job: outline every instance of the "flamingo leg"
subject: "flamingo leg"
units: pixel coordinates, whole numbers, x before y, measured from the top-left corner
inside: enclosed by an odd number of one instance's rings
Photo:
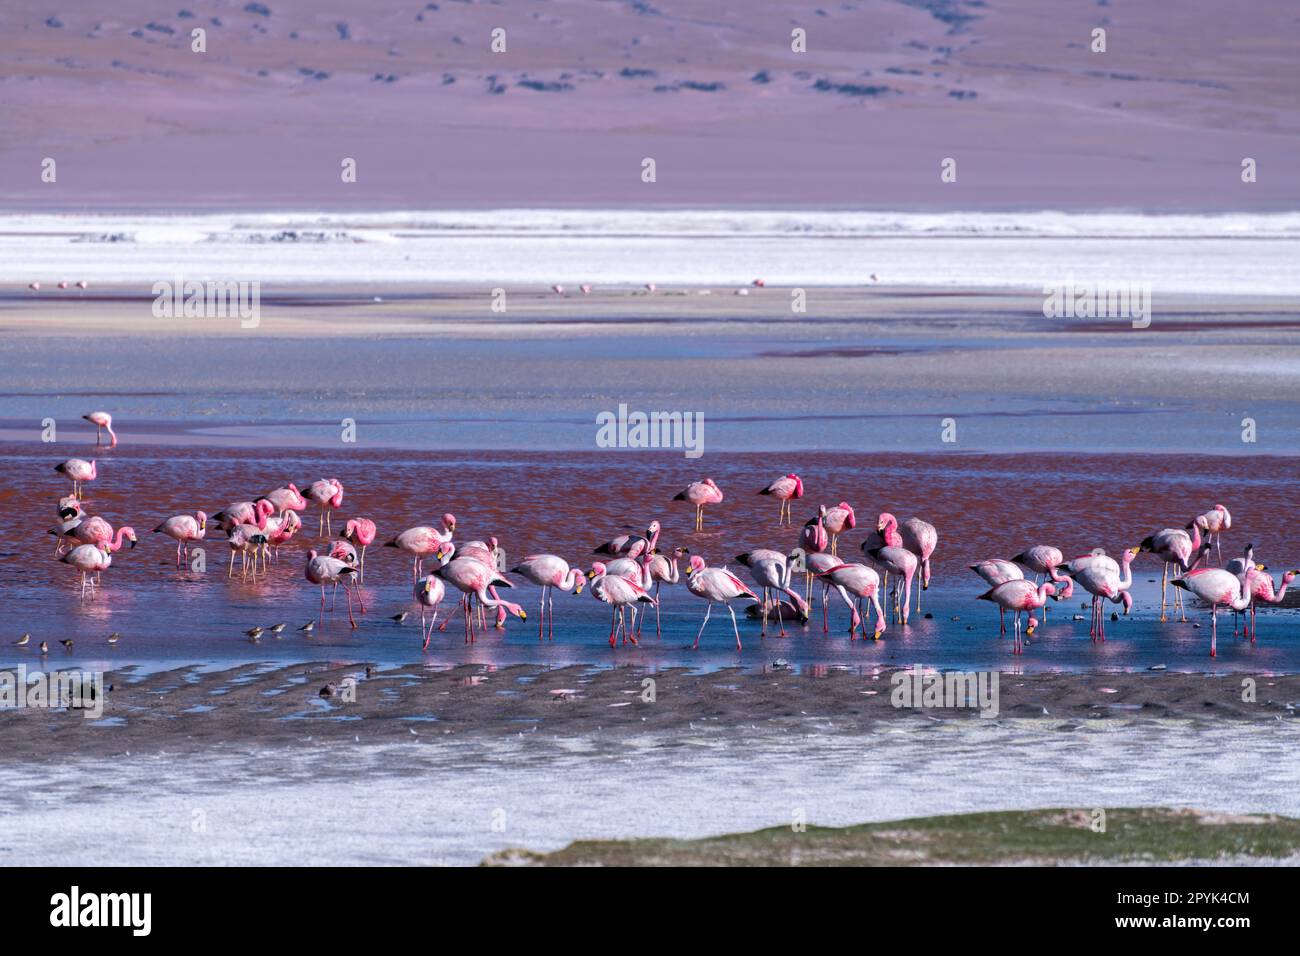
[[[1162,574],[1162,601],[1160,621],[1163,623],[1167,621],[1166,606],[1167,598],[1168,562],[1165,562]]]
[[[695,640],[693,649],[698,649],[699,640],[704,630],[707,625],[713,604],[710,602],[707,606],[705,615],[700,629]]]
[[[876,619],[873,636],[873,640],[878,640],[880,635],[886,629],[885,616],[877,592],[873,591],[870,598],[876,613]]]
[[[1212,606],[1212,636],[1210,657],[1217,657],[1217,610],[1218,606],[1217,603]]]
[[[656,638],[661,639],[661,625],[659,599],[660,589],[660,582],[656,582],[654,595],[656,600],[655,602],[656,622]]]
[[[553,641],[554,613],[553,601],[554,597],[554,588],[550,588],[548,598],[549,615],[548,636],[548,640]]]
[[[734,611],[729,604],[725,604],[731,616],[733,624],[733,631],[735,635],[738,650],[742,649],[741,643],[738,630],[738,626]]]

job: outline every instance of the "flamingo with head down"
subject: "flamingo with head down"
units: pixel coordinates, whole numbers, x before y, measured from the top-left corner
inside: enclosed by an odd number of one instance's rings
[[[364,583],[364,568],[366,549],[375,539],[377,531],[375,522],[366,517],[350,519],[346,524],[343,538],[356,546],[360,547],[358,583]]]
[[[100,445],[103,431],[107,431],[111,439],[110,448],[116,447],[118,441],[112,426],[112,415],[104,411],[96,411],[81,417],[97,426],[97,437],[96,446]]]
[[[525,556],[522,563],[511,569],[511,573],[519,574],[532,583],[541,587],[541,597],[539,621],[539,641],[543,640],[543,630],[547,614],[549,596],[550,624],[549,636],[553,641],[553,589],[565,592],[571,591],[576,595],[581,595],[585,579],[580,569],[569,565],[562,557],[551,554]]]
[[[321,587],[321,599],[319,620],[324,622],[325,604],[325,585],[334,585],[336,594],[337,585],[343,582],[348,601],[348,611],[350,624],[354,630],[357,625],[352,609],[352,593],[355,581],[356,569],[339,559],[333,557],[319,555],[314,549],[309,551],[304,571],[305,576],[308,581]],[[366,612],[359,590],[357,596],[362,613]],[[333,599],[331,603],[331,611],[334,605]]]
[[[105,543],[81,544],[58,559],[78,569],[81,574],[81,599],[85,599],[87,583],[89,582],[93,597],[95,589],[95,576],[108,569],[112,563],[112,555]]]
[[[415,585],[414,596],[421,609],[422,650],[427,651],[437,619],[440,604],[445,596],[445,587],[442,580],[430,573],[423,582],[419,582]],[[429,608],[433,610],[432,620],[425,627],[426,612]]]
[[[1131,564],[1139,549],[1135,547],[1122,552],[1120,563],[1122,575],[1107,566],[1097,565],[1083,568],[1073,575],[1073,579],[1093,596],[1090,636],[1094,642],[1105,642],[1104,614],[1104,600],[1123,604],[1125,616],[1131,611],[1133,600],[1129,590],[1132,584]]]
[[[879,598],[881,581],[878,572],[861,563],[841,563],[820,572],[820,576],[838,590],[851,613],[850,639],[854,641],[856,629],[861,626],[864,640],[866,636],[866,622],[870,615],[869,609],[864,613],[864,600],[869,600],[876,613],[873,640],[878,640],[886,628],[885,617]]]
[[[73,495],[80,499],[84,498],[82,486],[85,482],[95,480],[97,476],[97,462],[93,459],[89,461],[73,458],[65,461],[54,467],[55,471],[63,475],[73,482]]]
[[[282,513],[288,511],[300,512],[308,508],[308,502],[302,495],[294,483],[289,483],[286,487],[275,489],[263,497],[272,503],[274,511]]]
[[[456,517],[449,513],[442,516],[442,528],[438,529],[430,526],[416,526],[402,532],[383,546],[396,548],[413,556],[414,560],[413,575],[413,582],[419,580],[422,560],[438,552],[443,545],[450,543],[456,526]]]
[[[998,605],[1004,611],[1009,610],[1013,612],[1014,643],[1013,654],[1023,654],[1020,617],[1022,612],[1028,614],[1026,635],[1031,637],[1038,623],[1031,613],[1045,606],[1049,598],[1059,598],[1055,584],[1046,582],[1036,588],[1033,583],[1022,579],[1013,579],[996,586],[978,597],[982,600],[987,600]],[[1005,635],[1005,626],[1001,626],[1000,633]]]
[[[1220,606],[1228,607],[1235,611],[1243,611],[1251,605],[1257,579],[1265,573],[1257,568],[1248,569],[1242,580],[1224,569],[1214,568],[1192,569],[1172,582],[1176,589],[1189,591],[1211,606],[1212,620],[1211,657],[1217,657],[1217,611]]]
[[[853,509],[846,501],[841,501],[837,506],[821,508],[821,517],[822,523],[830,537],[830,551],[832,555],[837,554],[837,540],[839,535],[856,527],[856,517]]]
[[[1300,575],[1300,570],[1290,570],[1282,576],[1280,589],[1275,587],[1271,574],[1261,573],[1254,578],[1250,587],[1251,601],[1249,609],[1249,622],[1245,635],[1249,637],[1252,643],[1256,643],[1257,633],[1256,614],[1258,603],[1280,604],[1284,599],[1287,589],[1295,578]],[[1255,569],[1263,573],[1268,569],[1257,565]]]
[[[621,634],[624,646],[630,641],[634,646],[638,643],[637,639],[625,617],[626,609],[641,604],[657,604],[655,598],[642,586],[629,578],[609,573],[605,564],[601,562],[595,562],[587,573],[593,597],[613,607],[609,640],[610,647],[614,648]]]
[[[1194,568],[1208,551],[1208,542],[1202,543],[1199,525],[1194,520],[1186,525],[1185,529],[1166,528],[1144,539],[1139,546],[1141,552],[1152,552],[1163,560],[1161,622],[1167,621],[1166,608],[1167,604],[1166,595],[1169,569],[1171,565],[1184,574]],[[1187,621],[1180,591],[1186,588],[1174,588],[1175,610],[1180,612],[1182,623]]]
[[[489,594],[489,588],[514,586],[497,572],[494,566],[474,556],[458,556],[433,569],[432,573],[461,592],[462,598],[461,606],[465,617],[465,643],[473,643],[476,639],[473,615],[470,605],[471,598],[476,598],[481,606],[501,608],[522,620],[526,620],[526,613],[520,606]]]
[[[753,578],[762,590],[762,625],[760,637],[765,637],[769,611],[780,602],[773,592],[783,592],[789,597],[801,624],[808,621],[808,604],[791,586],[794,565],[783,552],[767,549],[756,549],[736,556],[736,560],[749,569]],[[779,636],[785,637],[784,621],[785,615],[778,609],[776,613],[779,625]]]
[[[1222,531],[1226,530],[1231,528],[1231,516],[1226,506],[1217,503],[1211,510],[1197,517],[1194,521],[1198,528],[1206,534],[1206,539],[1212,542],[1215,549],[1218,562],[1222,565],[1222,560],[1220,543]]]
[[[937,545],[937,531],[933,525],[918,518],[913,517],[908,519],[899,526],[898,531],[905,548],[917,556],[921,579],[921,589],[917,591],[918,600],[916,611],[921,612],[921,592],[928,589],[931,578],[931,557]]]

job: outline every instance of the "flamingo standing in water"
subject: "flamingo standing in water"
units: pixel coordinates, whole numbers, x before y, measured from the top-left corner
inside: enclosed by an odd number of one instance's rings
[[[541,608],[539,620],[539,641],[543,640],[543,628],[547,618],[548,596],[550,597],[550,623],[549,636],[553,641],[553,588],[581,595],[585,579],[579,568],[571,568],[564,559],[552,554],[525,556],[522,563],[511,569],[511,573],[517,573],[532,583],[541,587]]]
[[[1217,503],[1211,510],[1197,517],[1194,522],[1200,530],[1206,533],[1206,539],[1212,542],[1215,549],[1218,562],[1222,565],[1222,559],[1220,543],[1222,531],[1231,528],[1231,516],[1226,506]]]
[[[921,575],[921,589],[917,591],[918,601],[916,609],[919,614],[921,610],[921,591],[928,590],[931,577],[931,557],[937,545],[937,531],[933,525],[918,518],[913,517],[902,523],[898,530],[904,547],[917,556]]]
[[[427,651],[437,619],[439,607],[445,596],[445,587],[442,581],[435,575],[429,574],[423,582],[416,582],[414,595],[416,600],[421,605],[421,618],[422,650]],[[426,612],[430,607],[434,612],[426,630],[425,624]]]
[[[879,598],[881,581],[878,572],[861,563],[841,563],[821,572],[821,576],[838,590],[851,612],[850,639],[854,641],[856,627],[861,626],[864,640],[866,636],[866,621],[870,615],[869,608],[864,615],[863,600],[869,600],[876,613],[873,640],[877,640],[886,628],[885,617]]]
[[[1224,569],[1212,568],[1192,569],[1172,582],[1176,589],[1189,591],[1211,606],[1212,620],[1211,657],[1217,657],[1217,609],[1222,605],[1239,612],[1250,606],[1256,581],[1264,572],[1254,568],[1247,570],[1243,581]]]
[[[1002,559],[987,559],[967,567],[993,588],[1009,580],[1024,580],[1024,575],[1018,563]],[[1004,621],[1005,609],[1000,608],[1000,622],[1001,632],[1005,634],[1005,625]]]
[[[648,525],[644,535],[626,534],[615,537],[594,549],[592,554],[635,559],[643,558],[656,547],[661,531],[660,521],[654,520]]]
[[[187,563],[190,542],[201,541],[205,537],[207,516],[204,512],[199,511],[192,515],[178,515],[168,519],[154,529],[152,533],[163,533],[177,541],[177,568],[183,565],[182,555]]]
[[[891,573],[895,575],[895,582],[892,592],[892,609],[896,620],[904,626],[908,623],[912,581],[918,566],[918,559],[915,553],[901,546],[887,545],[883,547],[868,548],[864,542],[864,552],[873,563],[887,574]]]
[[[255,502],[251,501],[235,502],[213,515],[212,519],[220,528],[228,533],[240,525],[247,524],[256,525],[260,530],[265,529],[267,521],[275,511],[275,506],[270,500],[263,498]]]
[[[321,587],[321,600],[319,620],[323,622],[325,610],[325,585],[337,585],[342,581],[347,596],[349,620],[354,630],[357,626],[352,610],[352,583],[355,579],[356,569],[341,560],[328,556],[319,555],[315,549],[309,551],[304,573],[307,580]],[[362,613],[366,612],[359,590],[357,596]],[[334,605],[332,599],[331,611]]]
[[[689,554],[689,550],[683,547],[676,547],[669,557],[656,551],[651,552],[648,567],[650,578],[654,583],[653,595],[656,600],[655,606],[656,616],[656,638],[661,637],[660,602],[660,590],[662,584],[676,584],[680,582],[679,560]]]
[[[1014,556],[1011,560],[1033,572],[1037,577],[1045,574],[1050,576],[1055,568],[1065,562],[1062,552],[1057,548],[1045,545],[1035,545]]]
[[[104,544],[111,553],[117,553],[128,539],[133,549],[138,540],[132,527],[126,526],[119,528],[115,536],[110,523],[100,516],[94,516],[82,521],[68,532],[68,536],[76,541],[89,544]]]
[[[526,620],[526,614],[520,605],[489,595],[489,587],[513,587],[512,583],[500,575],[491,564],[472,556],[458,556],[434,569],[433,574],[462,592],[462,607],[465,619],[465,643],[475,642],[474,616],[470,604],[471,598],[476,598],[481,606],[501,608],[522,620]]]
[[[723,604],[731,615],[737,650],[742,650],[735,614],[730,602],[743,597],[756,602],[758,598],[741,580],[724,568],[706,567],[704,559],[698,555],[693,555],[685,572],[688,578],[687,587],[690,592],[708,602],[703,622],[692,649],[698,649],[699,640],[706,626],[714,604]]]
[[[286,511],[302,512],[308,507],[308,502],[302,495],[294,483],[289,483],[286,487],[276,489],[264,496],[264,499],[271,502],[275,512],[282,513]]]
[[[111,439],[110,448],[115,447],[118,442],[112,426],[112,415],[104,411],[96,411],[81,417],[97,426],[97,446],[100,444],[103,430],[107,431]]]
[[[304,495],[308,500],[314,502],[320,506],[320,525],[318,529],[318,537],[332,535],[332,529],[330,525],[330,509],[336,510],[341,507],[344,491],[342,482],[337,479],[321,479],[309,484],[305,490]]]
[[[1257,606],[1260,602],[1275,604],[1281,603],[1289,586],[1296,577],[1300,575],[1300,570],[1291,570],[1283,575],[1280,588],[1276,589],[1271,574],[1261,573],[1254,578],[1254,583],[1250,586],[1251,602],[1249,609],[1249,621],[1245,635],[1251,639],[1252,644],[1256,642],[1257,632],[1256,616]],[[1256,570],[1263,572],[1265,568],[1256,565]]]
[[[81,574],[81,599],[85,599],[86,588],[89,581],[93,597],[95,586],[94,577],[110,567],[112,562],[112,555],[104,543],[80,545],[58,559],[63,563],[69,564],[77,568]]]
[[[393,547],[414,556],[413,581],[419,581],[422,561],[437,552],[445,544],[450,543],[456,526],[456,517],[448,513],[442,516],[442,528],[438,529],[428,526],[418,526],[405,530],[383,546]]]
[[[358,569],[359,567],[358,582],[364,583],[364,565],[366,549],[375,539],[377,531],[374,521],[366,518],[356,518],[347,521],[343,535],[344,539],[361,548]]]
[[[830,537],[830,551],[832,555],[837,555],[837,539],[840,534],[856,527],[856,518],[853,508],[846,502],[842,501],[837,505],[830,508],[821,508],[822,522]]]
[[[80,499],[84,498],[82,491],[82,483],[97,479],[97,464],[95,460],[87,461],[80,459],[69,459],[54,467],[55,471],[62,474],[73,482],[73,494]]]
[[[802,480],[796,473],[790,473],[779,478],[758,492],[758,494],[777,498],[780,502],[778,525],[788,522],[792,523],[792,509],[791,500],[803,497],[804,492]]]
[[[1020,613],[1024,612],[1028,613],[1026,634],[1031,637],[1037,624],[1032,612],[1045,606],[1048,599],[1057,596],[1056,586],[1050,582],[1045,582],[1036,588],[1031,582],[1021,579],[1013,579],[998,585],[978,597],[982,600],[987,600],[997,604],[1004,611],[1010,609],[1013,613],[1013,623],[1014,635],[1013,654],[1023,654],[1023,643],[1021,635]],[[1000,634],[1006,633],[1003,625],[1000,630]]]
[[[723,493],[711,477],[699,481],[693,482],[675,496],[672,500],[684,500],[696,506],[695,531],[702,531],[703,509],[705,505],[720,503],[723,499]]]
[[[808,603],[790,586],[794,565],[782,552],[766,549],[756,549],[736,556],[736,560],[750,569],[751,575],[762,590],[761,606],[762,610],[762,624],[760,637],[765,637],[769,613],[775,603],[780,636],[785,638],[784,619],[785,615],[781,613],[779,597],[774,600],[774,591],[787,593],[802,624],[808,621]]]
[[[233,565],[236,553],[241,557],[241,580],[246,576],[248,569],[248,560],[250,553],[253,557],[252,572],[255,580],[257,572],[257,558],[260,548],[267,542],[267,536],[264,531],[253,524],[239,524],[228,532],[228,540],[231,551],[228,579],[233,576]]]
[[[1090,636],[1094,642],[1105,641],[1104,619],[1105,613],[1103,602],[1107,600],[1123,604],[1125,616],[1130,612],[1133,600],[1129,590],[1132,584],[1131,564],[1139,549],[1135,547],[1122,552],[1120,563],[1122,574],[1112,571],[1109,567],[1097,566],[1083,568],[1073,576],[1074,580],[1093,596],[1091,616]]]
[[[267,517],[264,529],[267,535],[266,550],[273,549],[272,553],[277,562],[279,548],[294,536],[302,527],[302,521],[297,512],[292,510],[284,510],[278,515]]]
[[[1161,622],[1167,621],[1166,608],[1167,604],[1168,572],[1171,564],[1185,574],[1195,566],[1208,548],[1202,550],[1202,541],[1199,527],[1195,520],[1186,525],[1186,529],[1166,528],[1144,539],[1139,546],[1141,552],[1152,552],[1163,560]],[[1174,588],[1175,610],[1180,612],[1181,622],[1186,622],[1186,616],[1179,588]]]
[[[608,573],[607,566],[601,562],[594,562],[587,576],[591,582],[590,588],[592,596],[613,608],[609,638],[610,648],[615,647],[620,633],[624,646],[630,641],[634,646],[639,642],[625,618],[625,610],[638,604],[657,604],[655,598],[638,583],[620,575]]]
[[[84,510],[79,500],[75,495],[70,495],[61,497],[58,504],[58,512],[60,520],[65,521],[69,521],[75,518],[79,518],[84,517]]]
[[[804,555],[807,582],[811,582],[812,578],[844,563],[840,558],[825,551],[820,551]],[[828,600],[832,583],[828,580],[821,577],[820,582],[822,588],[821,599],[823,610],[823,633],[829,633],[828,620]],[[809,583],[807,603],[810,610],[812,602],[811,593],[811,587]]]

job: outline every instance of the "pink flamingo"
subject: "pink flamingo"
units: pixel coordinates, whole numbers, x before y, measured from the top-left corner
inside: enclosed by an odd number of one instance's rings
[[[803,497],[804,492],[802,480],[797,474],[791,473],[780,477],[758,492],[758,494],[777,498],[780,502],[778,525],[785,523],[792,523],[792,509],[791,500]]]
[[[108,551],[107,544],[97,543],[95,544],[84,544],[74,548],[60,558],[61,562],[75,566],[81,573],[81,599],[85,599],[86,588],[88,580],[93,596],[95,588],[95,576],[108,569],[112,562],[112,554]]]
[[[883,541],[883,546],[896,547],[904,547],[904,541],[899,529],[898,520],[890,513],[881,513],[878,517],[876,531]]]
[[[365,518],[356,518],[350,520],[346,523],[343,537],[354,545],[359,545],[361,549],[360,556],[358,582],[364,583],[364,565],[366,549],[375,539],[377,529],[375,524],[372,520]]]
[[[83,483],[97,478],[97,464],[95,460],[87,461],[80,459],[69,459],[54,467],[55,471],[62,474],[73,482],[73,493],[79,499],[84,498],[81,487]]]
[[[1217,503],[1211,510],[1197,517],[1194,522],[1201,531],[1206,532],[1206,539],[1212,542],[1215,549],[1218,562],[1222,565],[1222,559],[1220,543],[1221,539],[1221,532],[1231,528],[1231,516],[1226,506]]]
[[[35,292],[39,292],[41,288],[41,283],[38,281],[34,281],[29,283],[28,287],[31,291]]]
[[[394,547],[414,557],[413,581],[419,581],[422,561],[437,552],[445,544],[450,543],[456,526],[455,516],[448,513],[442,516],[442,529],[436,529],[430,526],[417,526],[401,532],[392,540],[385,543],[384,547]]]
[[[978,597],[982,600],[987,600],[997,604],[1004,611],[1010,609],[1013,613],[1014,643],[1013,654],[1023,654],[1023,643],[1021,635],[1020,613],[1025,611],[1029,614],[1026,634],[1031,637],[1038,622],[1032,615],[1032,611],[1044,607],[1048,599],[1056,596],[1056,586],[1050,582],[1045,582],[1036,588],[1031,582],[1021,579],[1014,579],[998,585]],[[1005,634],[1005,627],[1001,626],[1000,633]]]
[[[418,582],[415,586],[415,597],[421,608],[422,650],[427,651],[437,619],[439,607],[445,596],[445,588],[442,581],[435,575],[431,574],[426,577],[425,582]],[[430,607],[434,612],[426,630],[425,624],[426,612]]]
[[[791,586],[793,565],[782,552],[766,549],[756,549],[736,556],[738,562],[750,569],[751,575],[762,591],[762,624],[760,637],[765,637],[769,611],[775,602],[779,604],[779,597],[774,603],[774,591],[787,593],[799,617],[800,624],[808,621],[808,604]],[[778,612],[779,636],[787,636],[784,627],[784,615]]]
[[[1161,622],[1167,621],[1166,608],[1166,594],[1169,568],[1172,563],[1180,571],[1186,573],[1196,566],[1208,548],[1203,549],[1199,526],[1194,519],[1184,529],[1166,528],[1144,539],[1139,546],[1141,552],[1152,552],[1163,560]],[[1179,589],[1174,590],[1175,609],[1180,612],[1181,622],[1186,622],[1186,616]]]
[[[840,534],[856,527],[856,518],[853,508],[846,502],[842,501],[834,507],[822,509],[822,523],[830,537],[830,551],[832,555],[837,554],[837,539]]]
[[[902,523],[898,530],[904,547],[916,555],[918,559],[921,573],[921,588],[918,592],[917,612],[921,612],[921,592],[928,589],[931,578],[931,557],[937,545],[937,531],[933,525],[918,518],[913,517]]]
[[[344,491],[343,484],[337,479],[321,479],[308,485],[304,493],[304,497],[320,506],[320,528],[318,528],[318,537],[325,535],[332,535],[332,529],[330,525],[330,510],[341,507]]]
[[[264,496],[265,499],[271,502],[276,512],[282,513],[286,511],[302,512],[308,507],[308,502],[302,495],[294,483],[290,483],[285,487],[276,489]]]
[[[99,516],[95,516],[82,521],[68,533],[70,537],[82,543],[106,545],[111,554],[120,550],[125,540],[129,540],[133,549],[137,541],[136,535],[132,527],[126,526],[119,529],[115,536],[112,528],[108,521]]]
[[[1224,569],[1203,568],[1190,570],[1172,582],[1176,589],[1189,591],[1211,606],[1212,622],[1211,657],[1217,657],[1217,609],[1222,605],[1239,612],[1250,606],[1257,578],[1265,573],[1253,567],[1247,571],[1243,581]]]
[[[822,522],[822,517],[826,509],[822,505],[817,516],[808,520],[800,531],[799,547],[805,554],[805,602],[812,602],[812,580],[815,573],[809,561],[812,555],[822,553],[829,555],[829,536]],[[840,563],[837,558],[833,563]]]
[[[594,549],[593,554],[636,559],[642,558],[656,547],[662,528],[657,520],[653,520],[648,526],[644,535],[626,534],[615,537]]]
[[[115,447],[117,443],[117,438],[112,427],[112,417],[110,413],[103,411],[96,411],[81,417],[97,426],[97,447],[100,443],[103,429],[107,431],[111,439],[110,448]]]
[[[73,533],[85,518],[84,514],[64,521],[60,521],[54,528],[50,529],[48,533],[56,537],[56,543],[55,556],[62,554],[63,550],[69,543],[77,540]]]
[[[1122,576],[1107,567],[1097,566],[1084,568],[1073,576],[1075,581],[1093,596],[1090,635],[1094,642],[1104,642],[1104,600],[1123,604],[1125,616],[1130,612],[1133,600],[1129,590],[1132,584],[1131,564],[1138,551],[1136,547],[1124,551],[1121,557]]]
[[[596,561],[587,575],[591,582],[590,589],[594,598],[613,607],[609,640],[610,647],[614,648],[621,633],[624,646],[630,641],[635,646],[638,642],[624,618],[624,610],[639,603],[656,604],[655,598],[638,584],[624,577],[607,573],[606,565]]]
[[[1010,580],[1024,580],[1024,575],[1019,564],[1003,559],[986,559],[968,567],[989,585],[995,587]],[[1004,620],[1005,609],[1000,609],[1000,624],[1002,633],[1006,633]]]
[[[859,563],[841,563],[819,573],[822,577],[838,590],[851,613],[850,639],[854,641],[856,629],[861,626],[864,639],[866,635],[866,621],[870,612],[864,616],[863,600],[869,600],[877,615],[872,639],[877,641],[886,628],[885,617],[879,598],[881,579],[875,570]],[[850,596],[856,597],[856,603]]]
[[[257,556],[262,545],[266,544],[267,536],[264,531],[253,524],[239,524],[228,532],[228,539],[231,549],[231,553],[228,578],[233,577],[233,565],[236,553],[241,557],[241,579],[246,576],[248,569],[248,559],[250,552],[253,556],[252,571],[255,580],[257,572]]]
[[[79,500],[73,494],[60,498],[58,505],[58,513],[61,520],[66,521],[84,516],[84,510]]]
[[[1059,549],[1045,545],[1035,545],[1014,556],[1011,560],[1035,573],[1035,583],[1036,585],[1044,574],[1056,580],[1057,576],[1056,568],[1064,562],[1063,554]],[[1044,620],[1047,615],[1047,608],[1044,606]]]
[[[731,607],[730,601],[743,598],[758,602],[758,597],[743,582],[725,568],[706,567],[704,559],[698,555],[693,555],[685,572],[688,578],[687,587],[692,594],[707,601],[706,613],[693,647],[698,650],[699,641],[706,626],[714,604],[723,604],[731,614],[737,649],[742,649],[734,611]]]
[[[205,536],[207,516],[204,512],[199,511],[192,515],[178,515],[168,519],[153,529],[153,533],[163,533],[177,541],[177,566],[181,567],[183,563],[182,556],[187,563],[190,542],[201,541]]]
[[[302,521],[297,512],[292,510],[284,510],[279,515],[267,517],[264,529],[267,535],[266,549],[273,549],[274,558],[278,561],[278,552],[280,547],[295,536],[302,528]]]
[[[703,509],[705,505],[720,503],[723,499],[723,492],[710,477],[690,484],[685,489],[674,496],[673,500],[683,500],[693,504],[696,508],[695,531],[702,531]]]
[[[840,558],[824,551],[807,554],[804,559],[806,570],[806,576],[808,580],[844,563]],[[828,618],[828,599],[832,585],[826,578],[821,578],[820,583],[822,588],[821,599],[823,610],[823,633],[829,633]],[[811,608],[812,601],[810,596],[807,601]],[[807,593],[811,595],[810,589]]]
[[[433,574],[462,592],[462,607],[465,619],[465,643],[473,643],[476,639],[470,600],[475,597],[481,606],[502,608],[522,620],[526,620],[526,613],[519,605],[491,596],[488,592],[489,587],[513,587],[512,583],[495,571],[494,567],[475,557],[457,557],[434,569]]]
[[[246,501],[233,503],[212,516],[212,520],[217,523],[220,528],[228,533],[240,525],[249,524],[257,526],[259,530],[264,530],[268,519],[275,511],[275,505],[264,497],[256,502]]]
[[[908,623],[912,581],[918,566],[917,555],[902,546],[887,545],[883,547],[867,548],[864,542],[864,552],[873,563],[887,574],[893,573],[896,577],[892,595],[892,606],[895,619],[904,626]]]
[[[553,588],[581,595],[585,579],[579,569],[570,567],[564,559],[552,554],[525,556],[522,563],[511,569],[511,573],[519,574],[532,583],[541,587],[541,609],[539,623],[539,641],[543,640],[543,626],[547,618],[548,595],[550,598],[550,623],[549,636],[553,641]]]
[[[1280,604],[1283,599],[1290,584],[1300,574],[1300,570],[1291,570],[1283,575],[1280,588],[1276,589],[1271,575],[1264,573],[1259,574],[1250,588],[1251,602],[1249,609],[1250,620],[1245,634],[1255,643],[1257,635],[1256,613],[1258,603]],[[1267,570],[1256,565],[1256,570],[1261,571]]]
[[[338,559],[319,555],[314,549],[309,551],[305,568],[305,577],[310,583],[319,585],[321,589],[321,603],[319,620],[324,621],[325,603],[325,586],[332,584],[337,588],[338,583],[343,582],[348,600],[349,621],[354,630],[357,626],[352,610],[352,583],[355,579],[356,569]],[[362,613],[366,612],[359,591],[357,597]],[[331,611],[334,605],[332,599]]]
[[[660,602],[660,589],[662,584],[677,584],[680,580],[679,560],[690,553],[687,548],[677,547],[672,552],[670,557],[652,550],[648,567],[651,579],[654,583],[654,591],[656,618],[656,638],[661,638]]]

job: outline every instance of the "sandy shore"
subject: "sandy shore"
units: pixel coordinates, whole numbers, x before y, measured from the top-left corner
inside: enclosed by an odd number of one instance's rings
[[[314,748],[330,743],[435,745],[441,740],[538,734],[550,738],[598,737],[614,742],[646,734],[669,734],[698,729],[790,736],[813,732],[841,735],[866,735],[889,727],[970,720],[1035,721],[1065,733],[1097,720],[1150,724],[1172,720],[1198,725],[1242,720],[1265,727],[1295,719],[1300,700],[1300,676],[1256,675],[1256,702],[1243,702],[1243,674],[1219,677],[1187,674],[1001,675],[997,718],[983,718],[975,708],[896,708],[891,701],[891,670],[882,667],[816,669],[809,675],[774,669],[752,674],[737,669],[697,675],[684,669],[573,666],[564,668],[462,666],[440,671],[417,666],[381,669],[365,664],[319,664],[283,667],[252,665],[226,670],[182,668],[134,679],[129,671],[106,674],[106,705],[100,722],[75,711],[0,710],[0,730],[11,742],[0,761],[12,764],[35,760],[294,747]],[[652,686],[654,701],[643,699]]]

